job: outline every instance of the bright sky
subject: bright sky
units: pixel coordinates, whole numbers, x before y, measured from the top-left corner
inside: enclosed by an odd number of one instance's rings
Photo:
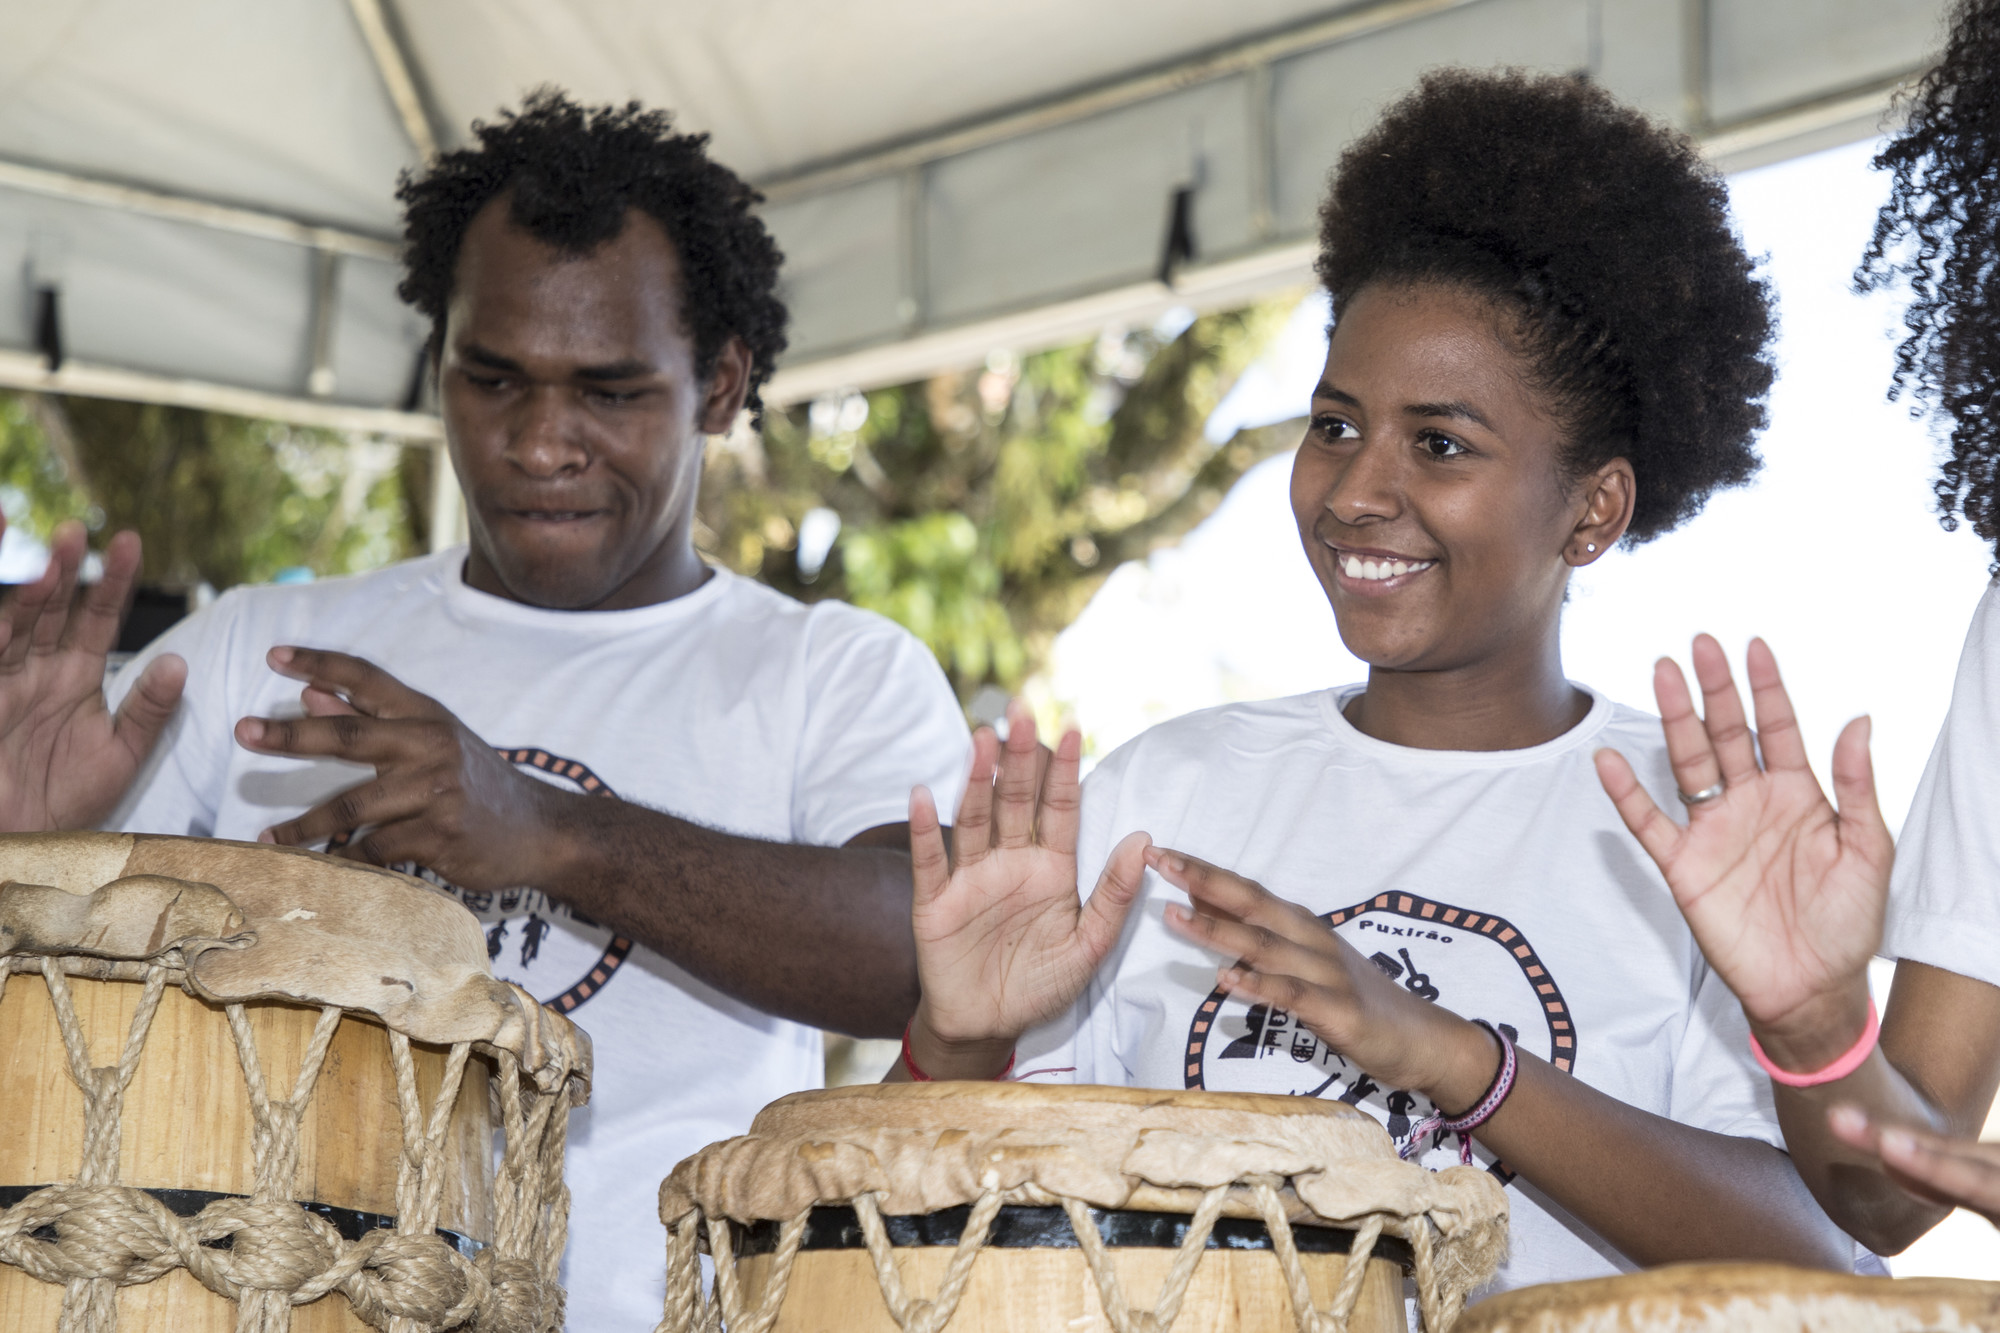
[[[1946,708],[1965,629],[1986,584],[1990,554],[1970,531],[1943,532],[1930,505],[1936,445],[1927,426],[1884,398],[1892,367],[1897,305],[1887,298],[1854,296],[1848,284],[1887,184],[1867,167],[1874,145],[1857,144],[1735,176],[1730,184],[1739,223],[1752,254],[1763,254],[1778,294],[1782,331],[1763,472],[1751,486],[1719,496],[1687,527],[1632,552],[1615,551],[1576,578],[1563,635],[1568,675],[1651,712],[1651,664],[1663,654],[1685,659],[1694,632],[1714,632],[1738,664],[1752,634],[1773,644],[1822,775],[1835,734],[1851,715],[1872,713],[1878,781],[1890,825],[1899,829]],[[1181,545],[1117,571],[1055,647],[1050,692],[1073,708],[1097,756],[1159,720],[1225,701],[1286,695],[1363,678],[1366,669],[1343,648],[1323,595],[1302,556],[1286,498],[1289,455],[1260,464]],[[1304,415],[1324,354],[1324,298],[1312,297],[1218,411],[1211,433]],[[1984,1276],[2000,1271],[2000,1234],[1977,1217],[1960,1213],[1895,1262],[1896,1272]]]

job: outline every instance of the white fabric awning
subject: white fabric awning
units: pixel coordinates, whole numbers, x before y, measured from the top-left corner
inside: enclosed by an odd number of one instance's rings
[[[1696,132],[1726,166],[1748,165],[1875,132],[1896,83],[1920,67],[1937,40],[1941,0],[1238,0],[1224,6],[1197,0],[678,0],[0,0],[0,383],[186,403],[428,437],[436,422],[406,409],[424,328],[397,300],[395,176],[542,82],[594,101],[640,98],[713,135],[715,155],[768,190],[767,217],[787,254],[794,345],[771,397],[781,401],[909,378],[1004,345],[1024,348],[1151,316],[1170,304],[1223,305],[1308,278],[1315,203],[1338,150],[1425,67],[1456,62],[1589,71],[1617,93]],[[1157,280],[1175,198],[1185,190],[1194,249],[1169,286]],[[51,309],[66,363],[48,373]]]

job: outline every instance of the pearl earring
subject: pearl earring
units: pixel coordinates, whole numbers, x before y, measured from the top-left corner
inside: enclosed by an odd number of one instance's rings
[[[1597,549],[1594,543],[1585,545],[1588,553],[1594,553]]]

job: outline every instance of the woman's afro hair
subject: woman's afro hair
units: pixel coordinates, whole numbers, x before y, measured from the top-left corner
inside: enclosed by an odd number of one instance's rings
[[[1856,287],[1865,291],[1908,281],[1911,295],[1890,396],[1909,390],[1915,404],[1939,407],[1952,422],[1948,455],[1933,486],[1944,527],[1954,529],[1961,515],[2000,554],[2000,350],[2000,5],[1987,0],[1963,0],[1954,12],[1945,51],[1909,99],[1907,126],[1874,158],[1874,166],[1892,172],[1891,194],[1877,218],[1873,239],[1856,274]]]
[[[477,146],[445,154],[423,173],[403,173],[397,193],[405,208],[405,275],[398,293],[432,322],[432,354],[439,353],[460,250],[467,227],[483,207],[503,193],[510,194],[509,219],[539,240],[568,254],[583,256],[617,236],[635,207],[658,221],[676,248],[682,283],[682,318],[693,345],[695,373],[706,381],[730,336],[742,338],[752,358],[747,407],[761,414],[761,392],[785,346],[787,311],[775,292],[783,256],[753,209],[762,199],[754,189],[706,154],[707,135],[675,133],[668,113],[639,105],[583,107],[553,89],[532,92],[518,111],[503,111],[498,124],[473,123]]]
[[[1331,294],[1335,316],[1369,283],[1436,282],[1461,286],[1490,298],[1511,317],[1535,382],[1566,429],[1568,470],[1579,476],[1619,456],[1630,460],[1639,484],[1626,541],[1639,544],[1696,515],[1713,491],[1745,482],[1760,465],[1753,440],[1766,423],[1764,401],[1775,374],[1768,350],[1775,331],[1769,293],[1730,225],[1725,185],[1685,136],[1654,123],[1581,78],[1444,69],[1430,74],[1342,155],[1324,207],[1317,272]]]

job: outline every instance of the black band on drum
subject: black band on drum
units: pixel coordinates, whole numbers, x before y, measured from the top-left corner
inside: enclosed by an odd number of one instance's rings
[[[1079,1244],[1062,1206],[1002,1205],[989,1230],[986,1247],[1073,1249]],[[1105,1246],[1178,1249],[1192,1221],[1190,1214],[1090,1208]],[[923,1215],[883,1215],[884,1228],[894,1247],[957,1246],[970,1213],[969,1204]],[[862,1228],[852,1206],[815,1206],[809,1214],[801,1247],[805,1251],[865,1249]],[[1207,1241],[1207,1249],[1268,1250],[1274,1247],[1268,1230],[1260,1219],[1219,1217]],[[1296,1248],[1303,1253],[1348,1253],[1353,1236],[1351,1230],[1295,1224],[1291,1228]],[[766,1220],[736,1226],[736,1253],[745,1257],[775,1252],[782,1223]],[[1377,1240],[1372,1257],[1397,1263],[1406,1274],[1413,1270],[1413,1257],[1406,1241],[1385,1234]]]
[[[395,1230],[396,1219],[392,1216],[338,1207],[314,1201],[296,1201],[300,1208],[328,1222],[345,1241],[356,1242],[371,1230]],[[185,1189],[139,1187],[178,1218],[193,1218],[215,1201],[249,1198],[245,1195]],[[475,1257],[485,1244],[441,1227],[435,1233],[467,1258]],[[9,1209],[48,1185],[27,1186],[0,1185],[0,1210]],[[35,1239],[54,1244],[58,1239],[53,1227],[43,1227],[33,1234]],[[230,1237],[206,1243],[214,1248],[230,1249]]]

